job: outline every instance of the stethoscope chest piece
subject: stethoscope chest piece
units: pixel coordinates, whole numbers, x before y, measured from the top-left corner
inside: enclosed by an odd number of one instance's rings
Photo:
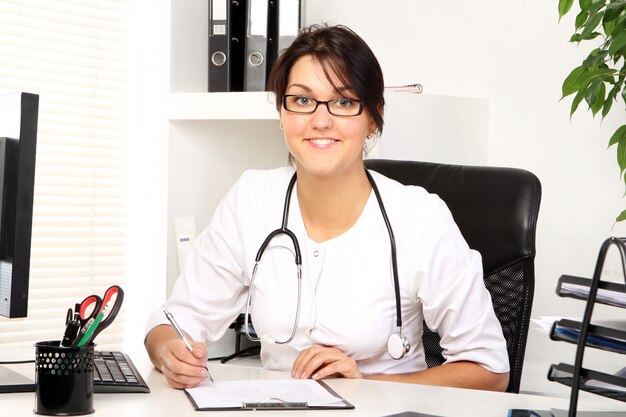
[[[405,337],[398,331],[391,334],[389,338],[387,343],[388,351],[389,355],[394,359],[398,360],[402,358],[408,352],[410,348],[410,344],[407,338]]]

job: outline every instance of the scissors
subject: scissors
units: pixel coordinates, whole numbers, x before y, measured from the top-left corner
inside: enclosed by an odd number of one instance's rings
[[[119,312],[123,301],[124,293],[121,287],[114,285],[107,289],[102,298],[96,295],[91,295],[87,297],[81,302],[79,310],[79,319],[81,323],[81,330],[71,346],[81,347],[92,342],[95,337],[103,330],[111,324]]]
[[[81,328],[85,328],[94,321],[98,313],[101,309],[102,305],[102,298],[97,295],[90,295],[83,300],[80,304],[77,310],[78,314],[78,319],[80,323]]]

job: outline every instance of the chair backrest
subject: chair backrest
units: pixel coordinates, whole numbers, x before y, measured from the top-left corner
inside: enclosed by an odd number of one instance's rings
[[[406,185],[418,185],[437,195],[445,201],[469,246],[482,254],[485,284],[491,295],[496,315],[502,326],[507,345],[510,365],[510,377],[507,392],[519,392],[520,383],[534,290],[535,233],[541,195],[541,184],[535,175],[523,169],[452,165],[425,162],[373,159],[365,161],[367,167]],[[443,363],[442,350],[439,344],[439,336],[426,328],[423,338],[427,364],[432,367]]]

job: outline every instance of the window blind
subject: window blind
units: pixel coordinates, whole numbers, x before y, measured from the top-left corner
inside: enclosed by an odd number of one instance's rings
[[[40,340],[57,340],[61,338],[67,309],[91,293],[102,295],[111,284],[125,285],[125,235],[127,218],[126,155],[130,128],[128,120],[130,97],[127,81],[133,57],[129,50],[131,17],[130,0],[0,0],[0,90],[29,92],[40,95],[28,317],[24,319],[0,319],[0,345],[29,345]],[[98,345],[121,343],[123,337],[124,309],[115,322],[98,337]]]

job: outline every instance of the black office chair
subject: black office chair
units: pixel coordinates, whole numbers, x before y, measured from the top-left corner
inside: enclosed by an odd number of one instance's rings
[[[469,246],[482,254],[485,284],[491,295],[496,315],[502,326],[507,345],[510,365],[510,377],[507,392],[519,393],[519,389],[534,291],[535,233],[541,195],[541,184],[535,175],[523,169],[473,166],[450,165],[425,162],[374,159],[365,161],[367,167],[406,185],[418,185],[437,195],[445,201]],[[428,368],[439,365],[444,361],[437,333],[426,329],[422,335]]]

